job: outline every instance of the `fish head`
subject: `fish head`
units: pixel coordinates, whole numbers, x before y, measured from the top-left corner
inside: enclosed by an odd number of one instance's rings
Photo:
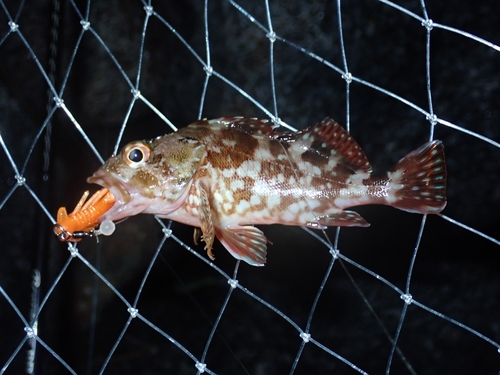
[[[105,187],[114,195],[116,202],[111,209],[102,215],[98,221],[102,222],[108,220],[116,221],[143,212],[164,215],[174,211],[181,206],[188,194],[193,177],[206,153],[205,146],[198,140],[182,136],[177,133],[172,133],[152,140],[132,142],[123,147],[119,153],[109,158],[87,181]]]

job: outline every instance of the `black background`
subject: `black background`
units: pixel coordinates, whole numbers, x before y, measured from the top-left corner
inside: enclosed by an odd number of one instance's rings
[[[299,130],[329,116],[347,125],[379,174],[429,138],[431,126],[424,113],[355,80],[350,86],[348,112],[345,82],[340,73],[279,39],[274,45],[274,68],[278,116]],[[65,84],[65,77],[82,29],[76,7],[84,15],[87,3],[61,1],[53,52],[53,1],[25,1],[15,21],[46,73],[54,72],[54,84],[68,108],[103,157],[110,156],[133,97],[128,84],[97,38],[89,30],[83,35]],[[499,245],[439,217],[430,215],[426,221],[409,290],[415,300],[479,332],[495,342],[500,342]],[[370,374],[384,373],[392,346],[380,325],[394,337],[404,305],[398,293],[379,280],[345,262],[335,262],[311,323],[311,337]],[[343,37],[348,70],[356,77],[394,93],[429,112],[426,76],[426,30],[420,21],[384,3],[364,0],[341,3]],[[40,314],[39,336],[79,374],[98,373],[129,317],[125,304],[79,260],[73,258]],[[430,69],[433,112],[441,119],[500,143],[500,52],[464,36],[435,27],[431,30]],[[169,238],[151,271],[137,306],[141,315],[182,344],[199,359],[229,288],[224,277]],[[33,267],[41,269],[43,298],[69,259],[67,247],[52,237],[52,223],[26,188],[19,187],[6,199],[16,184],[15,173],[5,153],[0,152],[0,286],[28,320]],[[234,290],[206,359],[207,367],[219,374],[289,374],[302,341],[297,330],[275,313],[240,290]],[[272,226],[262,228],[271,241],[266,267],[240,266],[238,282],[283,312],[304,330],[313,301],[332,259],[327,248],[300,228]],[[15,18],[20,4],[6,0],[0,14],[0,134],[20,170],[47,115],[48,85],[18,32],[7,36],[9,16]],[[444,142],[448,169],[448,204],[443,214],[492,237],[499,239],[499,147],[438,123],[434,136]],[[197,119],[206,75],[202,65],[166,25],[153,15],[147,26],[139,91],[178,128]],[[499,374],[500,360],[497,346],[413,304],[408,307],[398,346],[416,374]],[[208,4],[211,63],[215,71],[236,84],[270,112],[274,112],[270,73],[270,46],[266,34],[228,2],[213,1]],[[46,132],[36,142],[23,174],[29,187],[54,216],[60,205],[71,209],[88,186],[85,179],[101,164],[61,108],[51,118],[50,163],[44,162]],[[422,217],[386,207],[356,207],[372,227],[341,229],[338,246],[342,254],[405,291],[410,261],[415,249]],[[154,217],[136,216],[120,224],[111,238],[82,241],[78,250],[132,303],[163,234]],[[344,70],[335,1],[270,2],[271,20],[276,34]],[[104,373],[196,374],[193,360],[138,318],[129,325]],[[89,21],[132,82],[136,81],[145,11],[140,1],[91,2]],[[499,3],[495,1],[459,1],[425,1],[428,16],[436,23],[453,27],[500,45]],[[153,2],[153,7],[205,61],[203,1]],[[267,114],[214,74],[210,77],[201,117],[240,115],[265,118]],[[140,100],[130,114],[121,144],[170,132],[169,127]],[[0,297],[0,366],[6,363],[25,335],[24,326],[7,299]],[[351,367],[309,342],[299,360],[295,374],[356,373]],[[69,373],[46,349],[38,346],[36,372],[47,374]],[[240,1],[240,5],[268,29],[264,1]],[[192,244],[192,229],[173,222],[173,234],[205,257],[204,250]],[[235,260],[218,244],[215,264],[231,276]],[[12,361],[5,374],[23,373],[27,346]],[[390,374],[413,373],[396,352]],[[400,1],[401,6],[423,17],[419,1]],[[337,231],[332,227],[326,233],[333,242]]]

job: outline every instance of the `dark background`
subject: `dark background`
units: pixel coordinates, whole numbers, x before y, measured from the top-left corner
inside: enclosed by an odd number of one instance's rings
[[[53,103],[48,95],[48,85],[18,32],[8,35],[10,15],[46,73],[52,73],[57,92],[104,159],[111,154],[132,99],[131,89],[104,47],[90,31],[85,32],[76,48],[82,29],[80,22],[86,2],[25,1],[21,7],[16,1],[3,1],[0,13],[0,133],[27,185],[53,216],[61,205],[71,209],[87,188],[86,178],[101,164],[61,108],[52,116],[50,130],[38,134]],[[57,280],[57,285],[40,314],[38,336],[80,374],[98,373],[130,316],[123,302],[78,259],[73,259],[58,281],[58,276],[69,258],[66,245],[53,238],[51,221],[24,185],[8,196],[18,181],[5,152],[0,152],[0,286],[28,321],[33,268],[42,272],[41,299]],[[389,96],[355,81],[350,86],[348,112],[345,82],[337,71],[282,41],[274,43],[274,67],[278,116],[299,130],[329,115],[345,126],[349,115],[351,132],[379,174],[409,152],[428,140],[431,126],[422,113]],[[495,342],[500,342],[500,246],[438,216],[427,217],[409,290],[415,300],[475,330]],[[370,374],[384,373],[392,346],[374,315],[393,337],[404,306],[398,293],[379,280],[347,263],[335,262],[311,323],[311,337]],[[374,1],[341,2],[343,34],[348,70],[356,77],[391,91],[429,112],[426,84],[426,29],[417,20],[388,5]],[[137,306],[139,313],[200,358],[228,290],[227,280],[172,239],[167,239],[152,269]],[[500,143],[500,52],[463,36],[435,27],[431,33],[431,86],[433,111],[440,118]],[[208,369],[220,374],[289,374],[301,341],[298,331],[281,317],[240,290],[234,290],[207,356]],[[311,306],[332,259],[327,248],[300,228],[274,226],[262,228],[274,244],[269,247],[268,264],[260,269],[241,264],[238,282],[286,314],[304,330]],[[460,131],[437,124],[434,136],[445,143],[448,171],[448,204],[443,214],[492,237],[500,238],[499,148]],[[169,28],[154,15],[147,25],[139,91],[179,128],[197,119],[206,75],[201,64]],[[398,346],[416,374],[499,374],[500,362],[497,346],[415,305],[409,305]],[[273,114],[274,110],[270,73],[269,41],[266,34],[228,2],[214,0],[208,4],[211,62],[214,70],[240,87]],[[387,207],[356,208],[372,227],[341,229],[338,246],[342,254],[404,290],[422,218]],[[78,249],[131,304],[163,235],[153,216],[136,216],[120,224],[111,238],[82,241]],[[315,0],[307,1],[270,2],[272,26],[278,36],[300,46],[343,70],[336,2]],[[195,374],[194,361],[145,323],[135,318],[128,327],[104,373]],[[91,1],[89,21],[93,30],[102,39],[131,81],[136,83],[145,13],[141,2],[128,0]],[[500,2],[474,1],[426,1],[428,15],[434,22],[464,30],[500,46]],[[203,1],[153,2],[153,9],[205,60]],[[249,100],[214,75],[209,80],[201,117],[240,116],[267,117]],[[121,144],[170,132],[168,126],[142,102],[137,100],[128,120]],[[25,335],[24,325],[6,298],[0,296],[0,366],[5,365]],[[352,368],[309,342],[300,359],[295,374],[356,373]],[[70,373],[45,349],[38,345],[36,369],[39,374]],[[202,246],[193,246],[191,228],[173,222],[173,234],[206,258]],[[268,28],[264,2],[239,1],[256,20]],[[216,265],[232,276],[235,260],[218,244],[215,249]],[[12,361],[5,374],[23,373],[27,346]],[[390,374],[413,373],[397,353]],[[422,17],[420,1],[400,1],[400,5]],[[333,242],[337,230],[330,228],[326,233]]]

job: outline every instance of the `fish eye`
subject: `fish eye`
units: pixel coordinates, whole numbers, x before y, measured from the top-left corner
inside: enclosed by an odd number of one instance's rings
[[[149,159],[150,155],[150,148],[143,142],[133,142],[126,146],[123,151],[122,156],[125,163],[132,168],[136,168],[141,165]]]

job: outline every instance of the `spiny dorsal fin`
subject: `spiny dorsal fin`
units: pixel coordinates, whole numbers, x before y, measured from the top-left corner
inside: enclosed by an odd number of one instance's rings
[[[268,120],[264,120],[255,118],[249,118],[241,117],[235,116],[237,117],[224,117],[216,119],[226,124],[228,128],[238,129],[248,134],[255,135],[271,135],[277,126],[272,123]]]
[[[341,157],[340,163],[347,167],[353,171],[372,173],[372,168],[367,158],[355,140],[351,137],[349,133],[333,120],[329,118],[325,118],[324,120],[304,130],[295,133],[289,132],[278,134],[274,137],[283,142],[301,142],[305,151],[309,151],[317,154],[325,158],[334,157]]]

